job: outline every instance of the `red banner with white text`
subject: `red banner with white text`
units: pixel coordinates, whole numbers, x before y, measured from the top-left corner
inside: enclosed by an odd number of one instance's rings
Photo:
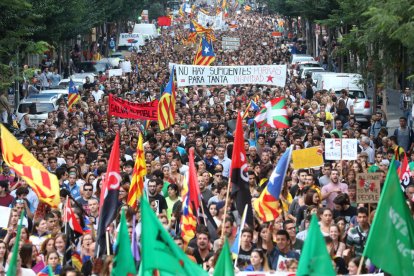
[[[152,120],[157,121],[158,119],[157,109],[158,105],[158,100],[154,100],[150,102],[142,103],[136,103],[130,102],[114,96],[111,93],[109,96],[109,116],[115,116],[123,118],[135,119],[146,120]]]

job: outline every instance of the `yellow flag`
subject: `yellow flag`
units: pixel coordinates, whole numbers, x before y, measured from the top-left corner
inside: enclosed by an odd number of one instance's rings
[[[134,208],[136,207],[138,202],[143,194],[144,183],[143,178],[147,173],[146,169],[146,165],[145,154],[143,146],[143,138],[140,132],[137,147],[137,154],[135,163],[130,187],[127,201],[128,205]]]
[[[48,172],[26,148],[16,140],[16,138],[0,123],[1,137],[1,145],[3,158],[7,165],[11,168],[29,184],[41,201],[53,207],[57,207],[60,202],[59,183],[56,175]]]

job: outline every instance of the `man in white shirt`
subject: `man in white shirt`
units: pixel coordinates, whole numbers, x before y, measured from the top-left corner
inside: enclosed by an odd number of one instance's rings
[[[217,155],[216,158],[218,161],[223,167],[223,176],[227,178],[229,177],[231,164],[231,159],[225,156],[225,148],[223,145],[219,145],[218,147],[217,145],[216,151]]]
[[[94,88],[94,90],[92,90],[92,94],[94,98],[96,103],[98,103],[100,99],[101,99],[104,94],[104,92],[103,91],[99,89],[99,85],[96,84]]]

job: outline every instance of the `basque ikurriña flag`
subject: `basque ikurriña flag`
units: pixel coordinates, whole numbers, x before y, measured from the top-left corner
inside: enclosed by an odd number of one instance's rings
[[[285,99],[281,97],[278,97],[267,102],[256,116],[254,120],[256,121],[259,127],[268,126],[274,128],[289,128],[289,124],[287,110],[285,103]]]
[[[249,187],[247,165],[247,160],[245,151],[244,146],[244,135],[242,127],[242,119],[239,112],[238,116],[236,126],[233,151],[232,155],[231,174],[230,176],[231,180],[232,190],[231,195],[234,199],[235,204],[237,209],[240,216],[243,214],[244,209],[246,205],[248,206],[246,218],[246,223],[251,227],[253,227],[253,213],[251,203],[251,195]]]

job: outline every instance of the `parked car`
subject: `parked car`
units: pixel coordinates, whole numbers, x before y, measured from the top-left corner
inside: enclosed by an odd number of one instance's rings
[[[349,93],[348,97],[354,101],[354,113],[356,121],[363,123],[369,124],[371,120],[372,112],[372,108],[370,100],[367,95],[364,89],[362,76],[360,74],[348,73],[322,72],[315,72],[312,76],[315,85],[317,90],[333,90],[338,98],[341,96],[341,90],[346,89]]]
[[[29,108],[29,117],[31,121],[35,126],[41,122],[44,122],[48,117],[48,113],[57,110],[60,102],[64,100],[63,95],[51,94],[47,96],[44,96],[40,93],[39,96],[33,95],[29,96],[34,98],[23,99],[19,104],[16,111],[17,121],[19,122],[25,114],[26,109]]]
[[[298,64],[296,63],[307,61],[315,61],[315,60],[312,56],[303,54],[293,54],[291,57],[291,61],[290,59],[291,64],[296,66]]]
[[[300,69],[298,75],[302,78],[300,79],[305,79],[307,74],[309,74],[313,72],[321,72],[326,71],[321,67],[302,67],[304,68]]]

